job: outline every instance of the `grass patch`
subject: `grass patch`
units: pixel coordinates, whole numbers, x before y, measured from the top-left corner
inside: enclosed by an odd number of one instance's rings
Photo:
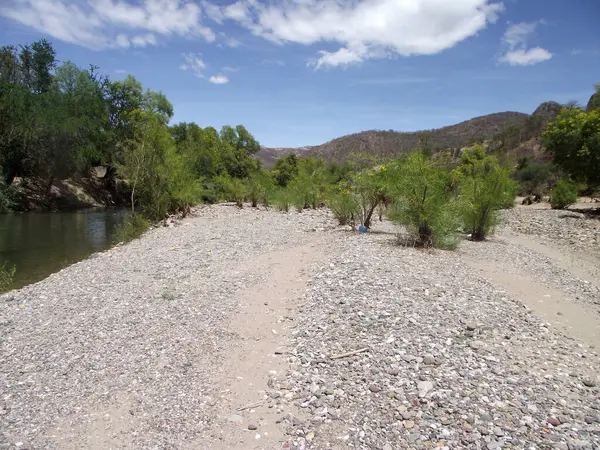
[[[113,239],[114,243],[126,243],[141,236],[150,226],[150,222],[140,215],[133,215],[126,219],[117,229]]]
[[[16,270],[15,266],[9,266],[5,261],[0,267],[0,293],[8,291],[11,287],[13,283]]]

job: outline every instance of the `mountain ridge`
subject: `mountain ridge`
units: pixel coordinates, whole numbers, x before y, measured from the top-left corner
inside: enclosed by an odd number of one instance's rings
[[[477,117],[455,124],[436,129],[408,132],[402,132],[390,130],[368,130],[339,137],[318,145],[293,148],[289,147],[262,147],[256,156],[263,166],[268,167],[272,166],[276,160],[290,153],[294,153],[300,157],[321,157],[327,161],[342,162],[352,153],[357,152],[389,157],[397,157],[419,146],[420,139],[425,135],[429,146],[435,151],[445,150],[451,148],[461,148],[475,141],[488,140],[508,131],[527,127],[529,122],[536,120],[546,123],[556,117],[562,106],[555,102],[544,102],[531,114],[513,111],[493,113]]]

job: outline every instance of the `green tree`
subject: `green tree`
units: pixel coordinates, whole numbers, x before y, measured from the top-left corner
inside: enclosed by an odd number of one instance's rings
[[[486,155],[483,146],[479,145],[465,151],[461,156],[462,164],[455,169],[453,173],[458,183],[460,196],[460,211],[464,225],[470,234],[473,240],[483,240],[493,229],[499,221],[498,210],[507,205],[514,204],[516,185],[510,178],[510,170],[500,166],[496,157],[492,155]]]
[[[291,153],[278,159],[270,171],[277,185],[282,187],[286,187],[289,182],[294,178],[298,172],[298,159],[295,153]]]
[[[459,225],[459,218],[456,200],[449,190],[450,176],[446,171],[432,166],[428,158],[420,152],[415,152],[405,158],[400,159],[381,168],[385,175],[386,190],[392,199],[392,208],[389,215],[390,219],[406,227],[415,245],[426,247],[454,248],[458,242],[456,231]]]
[[[600,184],[600,110],[594,110],[586,112],[575,109],[563,109],[554,122],[550,123],[543,136],[543,142],[547,150],[553,155],[554,163],[560,167],[574,179],[585,181],[591,184]]]

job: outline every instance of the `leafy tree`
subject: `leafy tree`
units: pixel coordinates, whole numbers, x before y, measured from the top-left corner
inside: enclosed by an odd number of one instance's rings
[[[563,109],[554,122],[550,123],[543,136],[543,141],[546,148],[553,156],[554,162],[574,179],[586,181],[591,184],[600,184],[600,110],[594,110],[586,112],[575,109]]]
[[[494,155],[486,155],[482,145],[478,145],[464,152],[461,157],[462,164],[454,170],[453,175],[458,182],[460,197],[460,210],[463,222],[473,240],[483,240],[499,222],[498,210],[505,205],[513,204],[516,191],[516,185],[510,178],[510,170],[501,167]]]
[[[298,159],[295,153],[291,153],[278,159],[272,168],[271,173],[275,181],[278,186],[285,187],[294,177],[298,172]]]

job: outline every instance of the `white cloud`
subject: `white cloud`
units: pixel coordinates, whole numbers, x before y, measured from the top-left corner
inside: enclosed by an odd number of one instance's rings
[[[237,72],[241,69],[237,68],[228,66],[223,66],[221,70],[227,72]]]
[[[222,17],[237,21],[256,35],[280,43],[290,42],[306,45],[325,42],[337,43],[342,46],[335,51],[321,50],[314,64],[315,68],[355,64],[371,58],[381,58],[390,56],[431,55],[450,48],[482,30],[491,22],[495,22],[499,13],[504,9],[502,3],[491,0],[455,0],[451,1],[429,0],[379,0],[375,1],[357,0],[290,0],[277,4],[266,4],[253,0],[240,0],[220,10]]]
[[[127,70],[123,69],[115,69],[114,72],[118,74],[128,74],[129,72]]]
[[[183,55],[185,62],[179,66],[182,71],[190,70],[196,77],[200,78],[204,78],[203,72],[206,66],[205,62],[201,59],[201,54],[188,53]]]
[[[539,24],[544,24],[543,20],[529,23],[524,22],[516,24],[510,25],[507,29],[503,37],[503,43],[506,50],[499,56],[499,61],[505,63],[515,66],[524,66],[533,65],[551,59],[553,55],[546,49],[539,47],[527,48],[527,40],[534,34],[536,29]]]
[[[60,40],[94,49],[100,49],[110,47],[141,47],[157,44],[157,37],[169,37],[175,35],[185,37],[201,36],[210,43],[216,39],[212,30],[201,23],[202,9],[191,0],[142,0],[134,4],[116,0],[3,0],[0,9],[0,16],[4,16]]]
[[[515,66],[519,65],[520,66],[534,65],[541,62],[551,59],[553,55],[546,49],[540,47],[537,47],[526,50],[513,50],[508,52],[501,56],[500,61]]]
[[[229,80],[227,76],[223,75],[215,75],[217,76],[212,76],[209,78],[209,82],[215,84],[225,84],[229,82]]]
[[[226,40],[226,44],[228,47],[235,48],[239,47],[241,44],[242,43],[238,40],[234,38],[229,38]]]

